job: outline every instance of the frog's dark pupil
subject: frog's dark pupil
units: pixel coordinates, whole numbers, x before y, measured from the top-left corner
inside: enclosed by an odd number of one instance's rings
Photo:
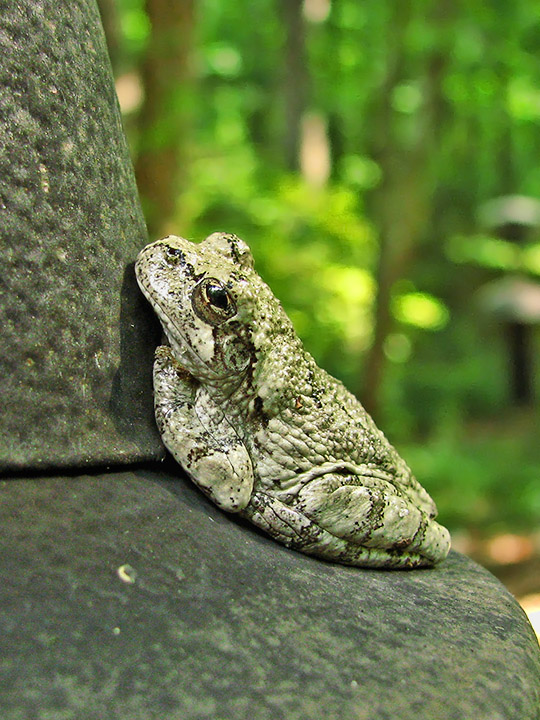
[[[206,290],[209,301],[216,307],[225,310],[229,304],[229,300],[227,292],[221,287],[216,285],[209,285]]]

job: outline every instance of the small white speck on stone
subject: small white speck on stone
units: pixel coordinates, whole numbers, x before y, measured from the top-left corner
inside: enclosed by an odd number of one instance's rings
[[[41,185],[44,193],[48,193],[50,188],[47,169],[44,164],[39,163],[39,170],[41,177]]]
[[[137,575],[136,571],[133,567],[128,564],[123,564],[117,568],[117,574],[120,580],[125,583],[130,584],[135,583]]]

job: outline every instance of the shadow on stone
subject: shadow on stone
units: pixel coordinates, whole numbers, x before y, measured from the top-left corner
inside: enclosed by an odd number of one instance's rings
[[[154,430],[157,445],[161,447],[161,453],[156,452],[156,459],[163,459],[165,452],[158,434],[154,419],[152,380],[152,369],[154,349],[160,343],[161,329],[158,320],[138,288],[134,272],[134,263],[129,263],[125,269],[120,295],[121,300],[119,326],[120,332],[120,363],[113,379],[109,408],[118,432],[144,447],[149,425]]]

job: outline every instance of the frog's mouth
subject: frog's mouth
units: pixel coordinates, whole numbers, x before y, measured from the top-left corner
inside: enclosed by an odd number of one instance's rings
[[[208,369],[206,364],[189,344],[181,331],[172,323],[167,323],[174,327],[174,332],[177,338],[181,338],[181,342],[174,338],[168,331],[164,320],[160,318],[164,334],[164,340],[163,344],[168,345],[172,349],[174,357],[180,367],[191,374],[200,377],[202,368]]]
[[[162,344],[169,346],[172,350],[175,359],[182,369],[200,380],[214,380],[219,379],[219,376],[200,355],[193,347],[186,337],[181,327],[169,318],[164,310],[159,303],[153,301],[151,303],[161,323],[163,331],[163,337]]]
[[[155,289],[149,276],[141,271],[137,263],[135,267],[137,280],[141,291],[159,319],[163,331],[161,344],[170,347],[179,366],[191,375],[199,376],[203,367],[210,377],[214,375],[204,361],[193,348],[187,340],[181,327],[171,319],[160,301],[159,291]],[[145,248],[139,257],[145,252]]]

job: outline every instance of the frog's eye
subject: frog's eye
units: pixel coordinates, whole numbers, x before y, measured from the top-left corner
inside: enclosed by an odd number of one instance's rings
[[[208,323],[214,325],[218,325],[232,317],[236,314],[236,306],[229,293],[224,286],[219,280],[212,278],[206,278],[199,283],[194,289],[192,297],[192,304],[194,311],[199,318]]]

